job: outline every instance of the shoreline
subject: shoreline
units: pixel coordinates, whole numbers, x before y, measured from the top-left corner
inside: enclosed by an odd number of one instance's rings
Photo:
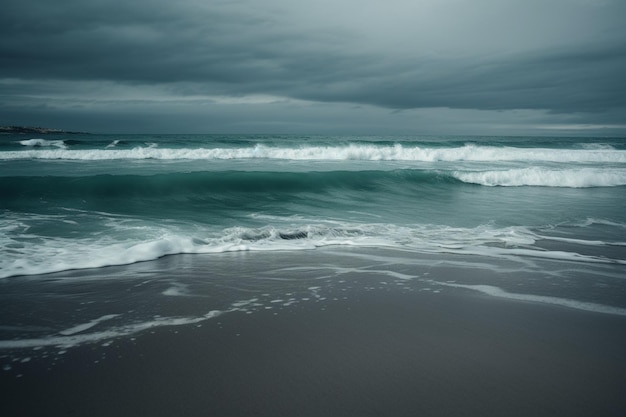
[[[398,291],[393,289],[369,291],[354,288],[348,299],[328,300],[321,303],[303,303],[251,313],[234,312],[194,325],[158,329],[104,343],[82,345],[57,356],[53,364],[38,359],[15,364],[13,370],[0,373],[0,387],[5,397],[0,406],[1,415],[55,416],[72,414],[98,416],[122,415],[181,416],[211,415],[220,416],[333,416],[496,415],[617,416],[626,413],[626,399],[621,395],[626,384],[626,318],[522,301],[498,299],[468,291],[443,293]]]

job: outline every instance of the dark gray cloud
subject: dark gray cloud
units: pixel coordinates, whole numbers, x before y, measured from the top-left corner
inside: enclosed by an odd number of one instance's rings
[[[42,114],[45,110],[69,115],[79,109],[86,115],[120,103],[137,111],[140,102],[161,112],[185,108],[193,99],[200,118],[199,96],[213,108],[225,97],[246,97],[255,95],[398,110],[441,108],[499,111],[530,109],[549,114],[587,115],[587,123],[626,124],[626,29],[622,19],[626,14],[626,3],[620,0],[513,0],[505,3],[493,0],[392,0],[385,2],[324,0],[304,5],[284,0],[253,1],[147,0],[124,1],[40,0],[5,0],[0,18],[0,107],[5,115]],[[279,114],[266,114],[267,120],[281,121]],[[117,91],[119,97],[103,97],[105,91]]]
[[[493,110],[516,109],[548,109],[555,112],[597,112],[626,106],[626,45],[596,45],[588,50],[561,50],[505,57],[489,60],[466,60],[459,62],[435,62],[405,73],[372,77],[360,83],[346,82],[345,89],[339,86],[335,89],[303,89],[298,91],[299,97],[319,100],[361,102],[393,108],[444,107]]]

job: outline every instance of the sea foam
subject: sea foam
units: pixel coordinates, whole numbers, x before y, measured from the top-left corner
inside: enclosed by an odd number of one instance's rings
[[[480,292],[491,296],[496,297],[522,301],[556,305],[576,309],[593,312],[616,315],[626,316],[626,309],[618,307],[599,304],[557,297],[529,294],[514,293],[508,292],[498,287],[487,285],[471,285],[443,282],[438,282],[432,281],[433,284],[437,285],[467,289]]]
[[[33,139],[23,140],[18,142],[22,145],[30,147],[54,147],[66,149],[66,145],[63,140],[47,140],[40,138],[35,138]]]
[[[447,161],[531,161],[584,163],[589,162],[626,163],[626,151],[610,149],[558,149],[499,147],[469,145],[451,148],[435,148],[395,145],[389,146],[354,144],[339,146],[305,146],[294,148],[257,145],[253,147],[229,148],[189,148],[175,149],[150,146],[130,149],[120,149],[114,148],[90,150],[55,149],[35,149],[20,151],[0,152],[0,158],[4,160],[33,159],[88,160],[111,160],[146,159],[169,160],[268,159],[326,161],[359,160],[374,161],[417,161],[424,162]]]
[[[30,339],[4,340],[0,340],[0,349],[20,349],[27,348],[56,347],[69,348],[88,343],[94,343],[121,337],[126,337],[151,329],[162,327],[180,326],[198,323],[215,318],[223,314],[240,310],[240,308],[234,307],[227,310],[213,310],[201,316],[195,317],[173,317],[155,318],[154,320],[124,325],[117,327],[112,327],[101,331],[91,332],[77,332],[69,334],[60,333],[53,335]],[[90,328],[93,322],[99,323],[118,316],[117,314],[111,314],[100,318],[87,323],[77,325],[75,328]]]
[[[490,186],[532,186],[555,187],[585,188],[592,187],[613,187],[626,185],[626,169],[603,169],[591,168],[555,170],[546,168],[530,167],[530,168],[476,172],[454,172],[452,176],[464,182]]]
[[[138,236],[115,242],[109,237],[82,241],[63,238],[50,238],[43,241],[25,242],[14,242],[6,235],[0,242],[6,254],[0,261],[0,278],[22,275],[40,274],[117,265],[124,265],[153,260],[169,255],[255,251],[309,250],[331,246],[392,248],[414,251],[419,253],[476,255],[508,259],[541,258],[562,261],[619,264],[626,264],[626,260],[585,255],[572,252],[548,251],[534,246],[535,242],[544,238],[525,227],[509,227],[499,228],[488,226],[465,228],[434,225],[355,224],[330,222],[317,224],[304,224],[278,227],[270,226],[257,228],[234,227],[216,231],[195,231],[188,236],[179,231],[144,228],[145,237]],[[124,229],[133,225],[116,224],[116,233],[124,234]],[[588,245],[602,245],[603,242],[591,241]]]

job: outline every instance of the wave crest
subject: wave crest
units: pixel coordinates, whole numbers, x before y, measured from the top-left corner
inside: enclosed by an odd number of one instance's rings
[[[295,148],[283,147],[272,147],[258,144],[253,147],[227,148],[186,148],[176,149],[151,146],[128,149],[117,149],[113,148],[89,150],[51,149],[42,149],[23,151],[0,152],[0,160],[32,159],[103,160],[155,159],[160,160],[203,160],[266,159],[310,161],[341,161],[345,160],[434,162],[477,161],[481,162],[498,161],[519,161],[568,162],[583,163],[587,162],[626,163],[626,151],[610,149],[561,149],[478,146],[470,144],[461,147],[445,148],[393,145],[375,145],[353,144],[341,146],[304,146]],[[50,146],[65,147],[51,143],[63,141],[46,141],[39,139],[30,146]]]
[[[63,140],[47,140],[40,138],[35,138],[33,139],[23,140],[18,142],[22,145],[29,147],[55,147],[64,149],[68,148]]]
[[[233,227],[218,231],[195,231],[188,235],[159,228],[155,229],[144,228],[141,235],[116,241],[109,237],[89,242],[60,238],[51,238],[39,243],[33,243],[15,251],[15,243],[8,235],[0,240],[1,248],[12,248],[0,262],[0,278],[21,275],[31,275],[115,265],[123,265],[152,260],[168,255],[252,251],[308,250],[328,246],[387,247],[433,254],[448,253],[497,257],[531,257],[580,262],[625,264],[626,260],[606,258],[572,252],[548,251],[535,246],[535,242],[549,237],[539,235],[524,227],[512,227],[498,228],[483,226],[472,228],[462,228],[437,225],[414,225],[402,226],[381,223],[363,224],[346,224],[309,224],[259,227],[261,228]],[[604,242],[577,242],[594,246],[608,244]],[[119,222],[115,226],[122,232],[128,227]]]
[[[454,172],[452,176],[464,182],[488,186],[503,186],[507,187],[526,186],[560,187],[579,188],[602,187],[613,187],[626,185],[626,170],[620,169],[596,169],[590,168],[557,170],[544,168],[533,167],[529,168],[476,172]]]

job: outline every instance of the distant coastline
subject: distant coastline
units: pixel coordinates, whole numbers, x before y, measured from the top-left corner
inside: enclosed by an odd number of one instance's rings
[[[48,128],[42,127],[35,127],[13,126],[0,126],[0,133],[15,133],[20,134],[20,133],[53,134],[84,134],[87,132],[81,132],[67,131],[59,129]]]

